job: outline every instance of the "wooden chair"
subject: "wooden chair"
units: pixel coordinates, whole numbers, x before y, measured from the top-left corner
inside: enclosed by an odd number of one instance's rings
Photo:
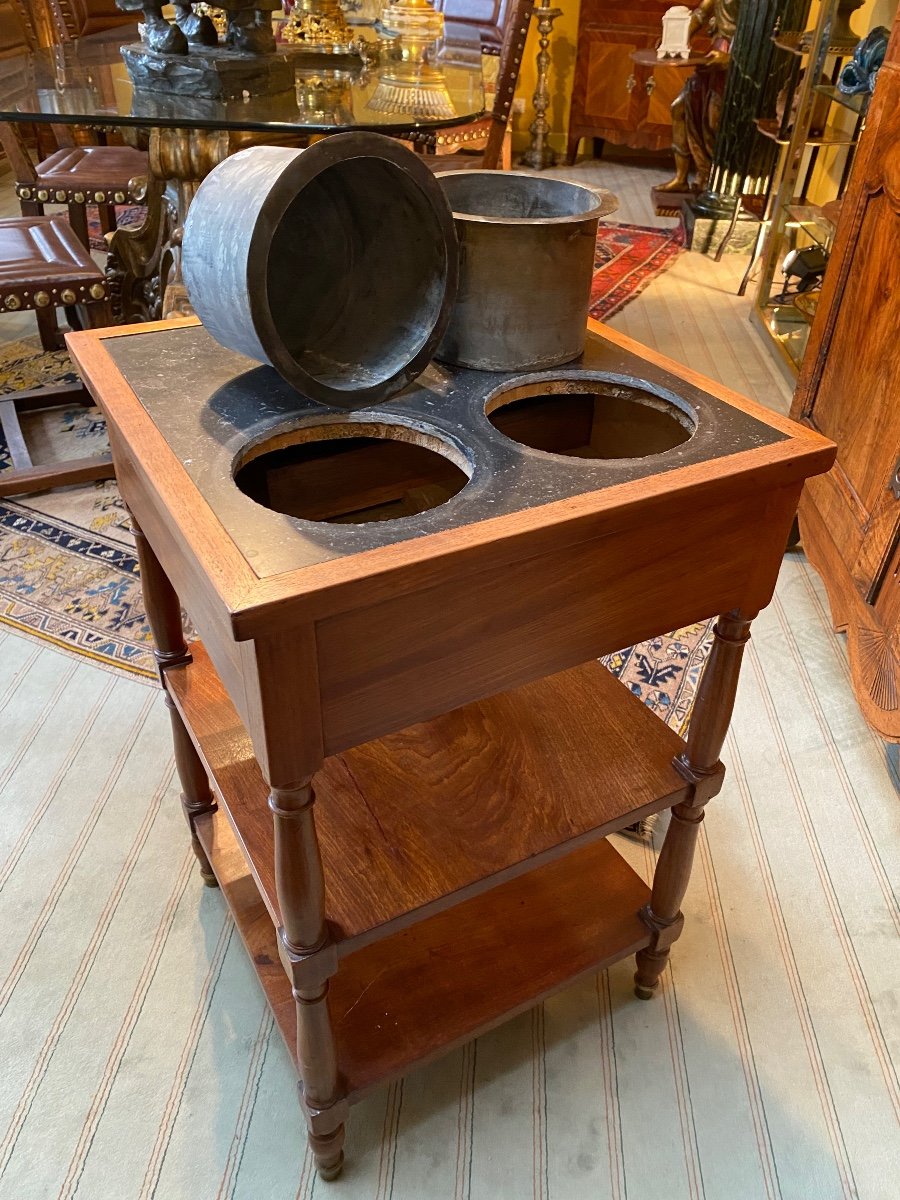
[[[87,207],[97,205],[102,232],[109,232],[116,227],[115,205],[141,203],[149,170],[147,153],[127,146],[76,145],[67,128],[60,125],[53,126],[58,148],[37,164],[33,163],[21,127],[12,123],[0,123],[0,143],[13,169],[16,193],[23,216],[43,215],[45,204],[65,204],[68,209],[69,221],[85,247],[90,249]]]
[[[94,328],[112,323],[105,278],[63,216],[25,216],[0,220],[0,312],[35,311],[43,347],[47,350],[59,349],[62,344],[56,317],[58,307],[79,311],[79,324]],[[65,405],[92,405],[93,401],[82,384],[73,384],[0,394],[0,422],[13,465],[0,473],[0,497],[48,488],[114,477],[110,455],[73,460],[45,466],[34,466],[18,419],[23,412]]]
[[[509,122],[533,6],[532,0],[487,0],[487,4],[478,0],[437,0],[436,7],[443,11],[447,28],[457,24],[478,30],[483,54],[499,54],[499,63],[493,102],[489,116],[422,135],[415,147],[428,156],[428,165],[437,170],[464,168],[509,169],[511,162],[511,140]],[[485,7],[492,11],[489,19],[484,19]]]
[[[124,13],[118,8],[114,0],[46,0],[53,25],[60,41],[70,41],[86,35],[99,33],[129,25],[133,25],[135,21],[135,13]]]
[[[24,216],[42,215],[46,203],[66,204],[70,222],[84,245],[89,248],[87,206],[97,204],[102,232],[109,232],[116,227],[115,204],[139,204],[150,165],[147,154],[127,146],[76,144],[73,128],[58,124],[51,126],[56,147],[34,164],[22,125],[0,123],[0,144],[13,170],[17,196]],[[134,21],[116,10],[114,0],[46,0],[46,6],[13,0],[12,11],[31,49],[46,42],[47,30],[58,41],[71,40],[87,32],[98,32]],[[44,13],[43,24],[38,18]]]

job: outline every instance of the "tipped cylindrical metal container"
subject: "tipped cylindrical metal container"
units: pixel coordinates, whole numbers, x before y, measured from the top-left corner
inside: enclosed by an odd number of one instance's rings
[[[563,364],[577,358],[584,350],[598,220],[614,206],[590,189],[564,181],[514,172],[463,170],[437,175],[452,208],[460,244],[460,276],[455,305],[436,357],[451,364],[491,371],[527,370]]]
[[[210,334],[223,345],[273,367],[305,396],[346,409],[378,402],[406,386],[426,367],[447,325],[457,284],[458,252],[453,219],[442,188],[418,156],[391,138],[369,132],[331,136],[304,150],[263,146],[246,149],[226,159],[201,184],[190,208],[184,231],[182,258],[183,275],[193,307]]]

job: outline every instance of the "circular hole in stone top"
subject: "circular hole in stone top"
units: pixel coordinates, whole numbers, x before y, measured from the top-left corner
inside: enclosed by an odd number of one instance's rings
[[[486,413],[492,425],[510,439],[533,449],[561,456],[600,460],[638,458],[660,454],[687,441],[696,429],[696,417],[689,408],[648,389],[626,383],[583,378],[531,380],[496,392],[486,402]]]
[[[449,315],[448,279],[455,281],[455,266],[449,271],[446,221],[435,205],[435,198],[394,163],[373,158],[357,158],[332,164],[311,180],[288,206],[272,234],[266,261],[266,292],[274,339],[279,345],[279,369],[315,398],[328,399],[335,393],[370,395],[394,390],[422,369]]]
[[[473,471],[463,452],[439,436],[400,424],[337,421],[310,425],[283,432],[245,449],[235,462],[232,478],[243,493],[268,509],[306,520],[338,524],[357,524],[407,518],[440,506],[463,489]]]

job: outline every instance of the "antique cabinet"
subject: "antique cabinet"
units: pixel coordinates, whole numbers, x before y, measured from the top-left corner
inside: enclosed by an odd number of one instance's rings
[[[804,549],[826,584],[835,628],[847,630],[849,658],[854,688],[865,717],[883,737],[900,741],[900,479],[898,475],[900,448],[900,339],[896,336],[900,314],[900,20],[895,20],[892,38],[848,184],[832,253],[791,413],[835,441],[839,450],[833,471],[811,481],[799,508]]]
[[[529,374],[468,370],[435,363],[396,397],[353,411],[330,409],[297,394],[271,370],[217,344],[195,320],[75,333],[68,342],[82,374],[107,416],[119,485],[134,519],[142,582],[195,852],[206,883],[219,883],[298,1072],[310,1143],[322,1179],[339,1174],[348,1108],[367,1093],[536,1004],[578,978],[635,953],[637,997],[650,1000],[685,920],[680,910],[705,807],[723,784],[722,750],[752,618],[770,600],[803,480],[834,462],[828,441],[597,324],[580,360]],[[720,612],[685,742],[596,662],[598,654]],[[606,835],[666,808],[672,813],[651,889],[609,842]],[[203,641],[184,640],[181,602]]]
[[[635,63],[632,58],[634,51],[655,47],[660,40],[662,15],[672,4],[667,0],[629,0],[625,5],[608,0],[581,0],[576,64],[570,112],[567,153],[569,161],[574,161],[581,138],[590,137],[640,149],[657,150],[671,147],[671,105],[685,81],[685,69],[669,64]]]

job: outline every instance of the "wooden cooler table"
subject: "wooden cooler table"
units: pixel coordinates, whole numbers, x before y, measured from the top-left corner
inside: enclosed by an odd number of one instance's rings
[[[106,414],[119,483],[135,523],[145,600],[171,720],[185,809],[204,880],[222,889],[299,1073],[301,1099],[319,1172],[328,1179],[339,1172],[347,1107],[374,1088],[526,1009],[585,974],[637,953],[636,994],[651,996],[684,921],[680,912],[704,804],[721,789],[723,745],[751,620],[770,600],[804,479],[829,468],[835,453],[830,442],[597,325],[577,365],[514,378],[432,365],[416,384],[388,403],[348,417],[302,399],[271,370],[218,347],[195,320],[74,334],[68,343],[88,386]],[[595,662],[599,655],[715,614],[720,615],[686,743]],[[651,891],[609,844],[607,835],[663,808],[673,811]],[[449,498],[415,463],[383,487],[390,438],[438,450],[469,482]],[[417,515],[362,523],[361,511],[390,516],[417,496]],[[184,643],[181,602],[203,641]],[[373,437],[336,446],[313,438]],[[447,502],[421,510],[436,493]]]

